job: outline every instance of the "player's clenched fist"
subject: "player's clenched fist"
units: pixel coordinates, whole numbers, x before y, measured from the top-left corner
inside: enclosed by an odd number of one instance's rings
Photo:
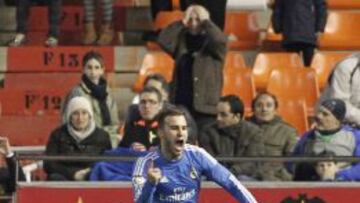
[[[161,172],[160,168],[155,168],[154,165],[153,161],[151,162],[150,163],[147,175],[148,175],[148,179],[151,183],[155,184],[159,183],[162,176],[162,172]]]

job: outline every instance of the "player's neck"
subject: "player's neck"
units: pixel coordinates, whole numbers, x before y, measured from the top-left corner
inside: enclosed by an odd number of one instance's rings
[[[182,155],[182,153],[179,155],[177,155],[173,153],[172,154],[170,150],[166,149],[166,147],[160,147],[160,151],[162,155],[166,160],[171,161],[176,161],[180,159],[181,159]]]

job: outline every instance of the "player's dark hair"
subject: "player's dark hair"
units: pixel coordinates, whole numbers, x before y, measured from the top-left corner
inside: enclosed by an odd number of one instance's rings
[[[170,108],[165,108],[164,110],[160,112],[158,116],[159,128],[163,128],[165,123],[165,119],[168,117],[173,116],[184,116],[186,119],[186,116],[184,112],[180,109],[176,107],[168,107]]]

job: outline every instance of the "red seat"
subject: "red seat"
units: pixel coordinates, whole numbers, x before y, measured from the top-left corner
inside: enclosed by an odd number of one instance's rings
[[[360,1],[358,0],[327,0],[328,7],[331,9],[360,9]]]
[[[283,100],[279,99],[279,103],[278,112],[281,117],[287,122],[297,129],[299,137],[301,135],[308,130],[309,130],[309,124],[307,118],[308,118],[306,109],[306,105],[304,101],[302,100]]]
[[[237,69],[242,69],[247,67],[245,61],[245,60],[241,52],[232,51],[228,51],[226,57],[224,67],[225,72],[230,70]]]
[[[257,22],[256,13],[252,12],[226,12],[226,18],[224,32],[230,36],[237,38],[232,41],[230,39],[229,46],[230,49],[252,49],[256,48],[259,44],[259,37],[260,33],[258,24]]]
[[[267,88],[267,91],[275,95],[282,100],[304,100],[306,104],[308,111],[308,115],[314,115],[314,108],[317,101],[319,97],[319,90],[318,83],[315,71],[313,69],[305,68],[284,68],[278,69],[272,71]]]
[[[244,103],[245,107],[245,115],[248,116],[251,114],[251,103],[255,96],[256,95],[254,79],[253,78],[251,69],[247,68],[240,68],[238,69],[233,69],[228,71],[224,70],[224,83],[222,93],[223,96],[231,94],[236,95],[241,98],[241,99]]]
[[[149,52],[149,53],[145,55],[138,77],[133,87],[133,90],[138,92],[142,89],[143,83],[145,79],[149,74],[158,73],[162,74],[166,79],[168,82],[171,81],[174,67],[174,61],[169,55],[164,52]]]
[[[322,36],[321,34],[319,40],[319,45],[320,49],[333,50],[360,50],[360,13],[353,11],[331,11],[329,13],[327,23],[325,28],[325,32]]]
[[[48,138],[50,134],[54,129],[60,125],[60,116],[54,115],[56,116],[9,116],[3,115],[0,119],[0,134],[9,138],[12,145],[17,146],[46,145]]]
[[[253,68],[253,73],[255,81],[256,88],[262,90],[264,90],[266,87],[272,70],[278,68],[296,68],[303,67],[303,63],[299,55],[295,53],[259,53],[256,57]]]
[[[316,72],[319,84],[319,87],[321,91],[325,86],[326,86],[328,78],[333,69],[338,62],[347,56],[351,54],[350,52],[319,52],[315,54],[311,64],[311,68],[313,68]]]

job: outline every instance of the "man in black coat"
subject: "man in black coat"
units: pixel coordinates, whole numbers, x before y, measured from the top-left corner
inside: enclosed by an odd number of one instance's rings
[[[275,33],[282,33],[283,37],[282,46],[288,51],[302,53],[305,66],[310,66],[317,43],[317,37],[320,32],[324,32],[327,16],[327,7],[326,0],[275,0],[272,18],[272,22]]]

